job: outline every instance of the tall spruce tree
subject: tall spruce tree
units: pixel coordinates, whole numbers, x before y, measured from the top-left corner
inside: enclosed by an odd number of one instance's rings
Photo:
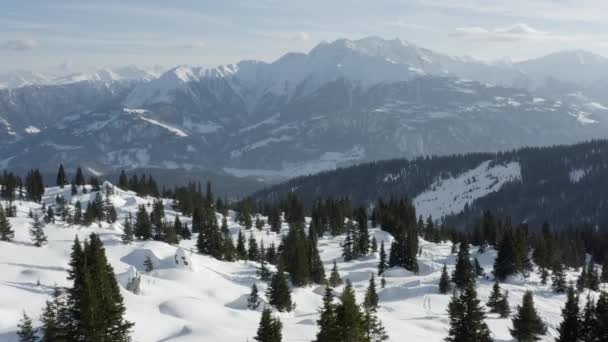
[[[137,238],[143,240],[148,240],[152,238],[152,228],[149,215],[144,205],[140,205],[136,214],[136,218],[134,228],[134,233]]]
[[[343,282],[338,271],[336,261],[334,260],[332,269],[329,280],[329,285],[333,288],[340,286]]]
[[[247,250],[244,236],[241,229],[239,231],[237,239],[236,253],[237,259],[242,260],[246,260],[247,258]]]
[[[259,307],[260,303],[260,300],[257,287],[255,283],[251,286],[251,291],[249,297],[248,296],[247,307],[251,310],[255,310]]]
[[[388,267],[387,256],[385,250],[384,244],[384,240],[382,240],[380,247],[379,257],[378,270],[378,275],[382,275],[384,272]]]
[[[589,294],[586,299],[586,303],[581,316],[580,322],[580,326],[579,339],[583,342],[589,342],[602,341],[595,338],[595,333],[597,329],[597,325],[596,312],[595,305],[592,297]]]
[[[562,310],[562,321],[558,329],[559,337],[555,340],[558,342],[565,342],[578,341],[579,336],[580,322],[579,314],[580,312],[578,297],[573,287],[569,287],[567,291],[567,300],[563,309]]]
[[[0,206],[0,240],[3,241],[12,241],[14,237],[14,231],[13,231],[10,223],[6,216],[5,212],[1,205]]]
[[[130,244],[132,243],[134,239],[134,235],[132,219],[132,215],[130,212],[125,218],[125,220],[123,224],[123,233],[121,237],[124,244]]]
[[[264,308],[256,335],[253,339],[259,342],[282,342],[282,324],[278,318],[273,318],[270,308]]]
[[[347,279],[345,287],[340,299],[340,303],[336,309],[336,318],[340,339],[339,341],[360,342],[365,342],[366,328],[363,313],[357,303],[351,281]]]
[[[481,342],[492,342],[489,328],[484,321],[485,317],[485,313],[480,306],[480,302],[477,298],[477,294],[473,283],[469,282],[459,296],[455,290],[451,300],[448,306],[448,311],[450,322],[449,334],[445,341],[452,342],[470,341]]]
[[[311,278],[313,283],[318,284],[323,284],[326,282],[326,278],[324,266],[319,254],[317,246],[317,242],[316,238],[309,238],[309,249],[310,247],[309,256],[310,260],[309,261]]]
[[[556,262],[553,267],[552,272],[552,288],[554,292],[558,293],[562,293],[566,292],[566,288],[567,289],[565,276],[562,264],[560,262]]]
[[[60,164],[57,175],[56,180],[56,185],[63,189],[66,184],[68,184],[68,180],[63,166],[64,165]]]
[[[319,331],[317,333],[315,342],[335,342],[340,341],[340,336],[337,321],[336,310],[337,306],[334,302],[334,296],[332,288],[326,285],[323,300],[323,306],[320,310],[320,315],[317,323]]]
[[[547,328],[539,316],[534,306],[533,296],[532,292],[527,291],[523,297],[522,305],[517,307],[517,312],[512,320],[513,328],[509,330],[511,334],[518,342],[531,342],[540,340],[540,336],[545,335]]]
[[[475,276],[472,264],[471,265],[469,250],[469,245],[466,240],[461,242],[457,257],[455,269],[452,275],[452,281],[454,282],[458,289],[463,290],[470,284],[474,285],[475,281]]]
[[[258,261],[259,259],[260,253],[257,242],[252,232],[249,236],[248,243],[248,259],[252,261]]]
[[[599,341],[608,341],[608,293],[603,290],[600,294],[596,303],[595,310],[596,325],[594,331],[594,337]]]
[[[494,267],[494,275],[499,281],[503,281],[509,276],[517,272],[517,256],[515,244],[513,237],[512,231],[509,229],[503,233],[502,238],[498,246],[498,251],[497,256],[495,260]]]
[[[281,253],[283,262],[289,275],[291,281],[294,286],[304,286],[308,284],[312,281],[310,272],[311,268],[310,265],[308,240],[303,228],[303,224],[298,219],[298,223],[291,223],[288,234],[283,241],[284,245],[283,252]]]
[[[269,304],[273,305],[277,310],[281,312],[285,311],[290,312],[294,307],[291,297],[291,292],[289,288],[282,263],[280,263],[277,269],[277,272],[273,274],[272,278],[266,293],[268,300]]]
[[[442,271],[439,282],[439,293],[442,294],[447,294],[451,289],[450,277],[448,273],[446,264],[444,263],[442,270]]]
[[[37,214],[34,214],[32,220],[30,224],[29,232],[33,243],[36,247],[41,247],[47,243],[47,237],[44,231],[44,223],[39,218]]]

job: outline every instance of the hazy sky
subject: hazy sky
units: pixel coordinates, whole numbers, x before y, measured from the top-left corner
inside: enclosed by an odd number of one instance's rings
[[[305,1],[273,0],[193,0],[97,1],[75,0],[0,0],[0,71],[17,69],[40,70],[59,67],[74,70],[90,67],[126,65],[163,65],[192,64],[210,66],[235,62],[242,59],[258,59],[271,61],[288,51],[307,51],[322,40],[330,41],[339,38],[355,39],[371,35],[387,38],[397,38],[452,55],[468,55],[485,59],[510,58],[520,60],[564,49],[583,49],[608,56],[608,0],[602,0],[353,0],[309,0]]]

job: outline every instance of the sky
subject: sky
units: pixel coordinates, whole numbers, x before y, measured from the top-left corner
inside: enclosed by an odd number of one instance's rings
[[[459,56],[470,56],[486,60],[510,59],[523,60],[566,49],[581,49],[608,56],[608,0],[421,0],[309,0],[305,1],[275,0],[120,0],[0,0],[0,72],[16,70],[49,70],[80,71],[92,68],[132,65],[148,66],[157,65],[168,67],[183,64],[210,66],[232,63],[245,59],[272,61],[289,51],[307,52],[321,41],[331,41],[341,38],[356,39],[372,35],[390,39],[396,38],[444,53]]]

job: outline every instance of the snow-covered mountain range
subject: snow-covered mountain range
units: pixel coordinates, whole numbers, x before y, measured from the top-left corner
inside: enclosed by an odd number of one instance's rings
[[[288,177],[315,172],[361,161],[423,155],[502,150],[526,145],[537,146],[608,137],[608,97],[603,91],[608,70],[608,59],[581,51],[567,51],[520,63],[488,63],[468,58],[451,57],[401,41],[370,37],[358,40],[343,39],[318,45],[307,54],[291,52],[271,63],[249,61],[213,68],[178,66],[157,77],[146,72],[108,70],[85,76],[72,76],[42,85],[27,86],[0,91],[0,137],[4,143],[0,147],[0,167],[31,167],[33,161],[39,166],[55,168],[59,159],[69,164],[84,164],[99,170],[140,167],[221,169],[238,176]]]

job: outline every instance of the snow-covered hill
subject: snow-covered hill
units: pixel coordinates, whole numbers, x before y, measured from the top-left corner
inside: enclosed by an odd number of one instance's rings
[[[49,244],[39,249],[31,244],[28,234],[28,212],[40,210],[40,204],[20,201],[16,203],[19,217],[9,219],[16,234],[15,242],[0,242],[0,340],[10,342],[17,341],[15,331],[22,309],[36,317],[55,286],[67,286],[66,274],[71,246],[76,235],[83,239],[93,232],[99,234],[104,243],[108,257],[117,275],[127,307],[127,318],[135,322],[134,341],[230,341],[241,342],[253,338],[261,313],[246,309],[246,298],[254,282],[263,294],[267,285],[256,276],[256,262],[222,262],[193,252],[195,239],[182,241],[179,247],[153,241],[141,242],[125,245],[121,243],[122,226],[118,224],[87,227],[73,226],[69,227],[61,223],[46,225],[45,230],[49,238]],[[386,271],[386,288],[379,289],[380,303],[379,313],[392,341],[442,341],[448,331],[448,317],[446,312],[449,296],[437,294],[437,285],[442,265],[446,263],[451,270],[454,266],[455,255],[450,253],[451,243],[435,244],[421,240],[420,274],[416,275],[399,268]],[[311,341],[316,333],[317,310],[321,304],[322,288],[318,286],[292,289],[297,307],[292,313],[276,313],[283,323],[283,341]],[[550,329],[542,341],[552,341],[556,335],[556,328],[561,320],[560,311],[566,296],[553,294],[548,286],[540,286],[538,276],[534,273],[529,279],[513,278],[502,286],[509,291],[511,307],[520,303],[524,290],[534,291],[536,306]],[[336,259],[341,276],[352,281],[359,301],[361,301],[370,275],[376,271],[378,256],[374,255],[349,262],[342,261],[340,244],[342,237],[324,237],[319,240],[319,251],[328,273],[332,262]],[[141,198],[132,193],[117,189],[110,199],[117,210],[120,222],[128,212],[134,212],[139,204],[151,205],[153,198]],[[511,321],[490,314],[486,320],[496,341],[511,340],[508,330]],[[61,194],[72,204],[77,200],[84,202],[94,197],[94,193],[82,194],[72,197],[69,189],[49,188],[44,197],[45,203],[52,204],[56,195]],[[254,229],[245,235],[253,234],[258,242],[277,243],[280,236],[269,231],[267,226],[260,231]],[[137,273],[141,274],[142,284],[141,293],[136,295],[124,289],[127,279]],[[482,254],[473,253],[489,275],[496,253],[491,249]],[[483,303],[487,299],[492,285],[490,280],[480,279],[478,292]],[[390,246],[391,236],[376,228],[371,230],[378,241]],[[143,263],[148,255],[155,265],[155,271],[144,273]],[[234,238],[242,228],[229,217],[229,228]],[[176,214],[166,201],[165,212],[169,218]],[[191,223],[188,218],[182,216],[182,222]],[[575,272],[568,272],[570,278],[574,280]]]

